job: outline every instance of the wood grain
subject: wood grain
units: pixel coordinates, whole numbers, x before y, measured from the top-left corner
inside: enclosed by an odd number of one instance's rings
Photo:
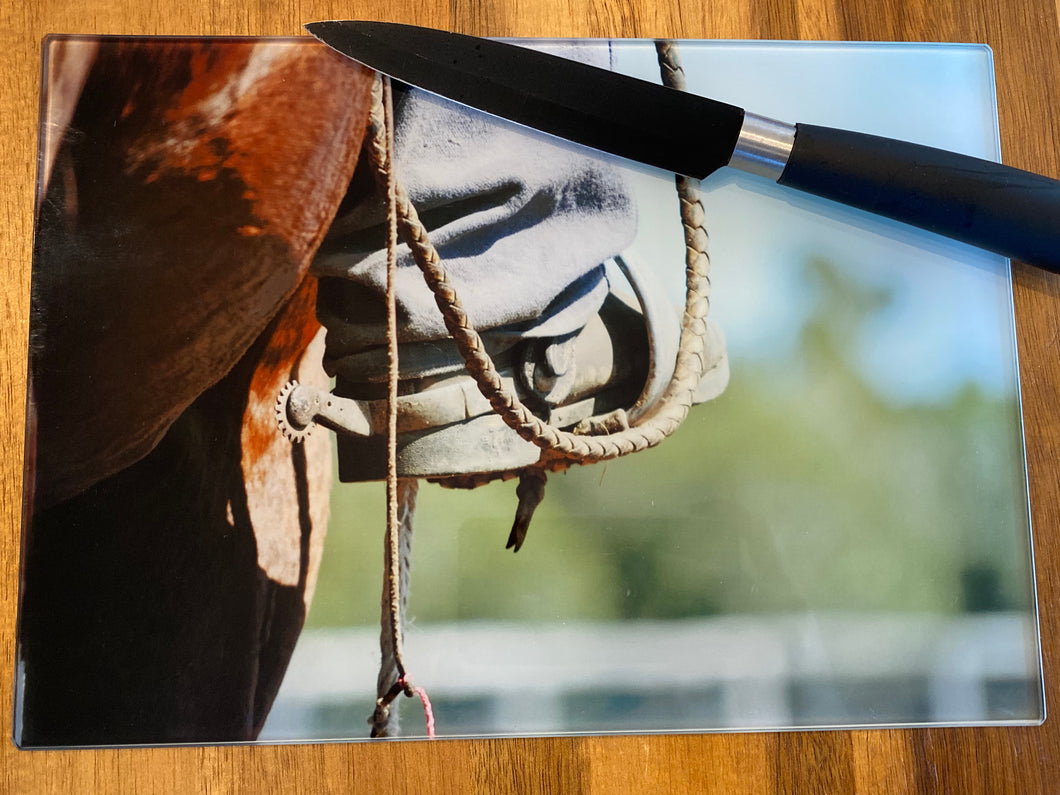
[[[573,0],[559,5],[543,0],[361,0],[356,4],[307,0],[159,0],[151,4],[133,0],[27,0],[0,5],[0,317],[0,403],[5,421],[0,431],[0,618],[0,792],[405,792],[711,792],[886,793],[891,792],[1060,793],[1060,728],[1054,719],[1039,728],[740,734],[491,741],[42,752],[19,752],[12,744],[11,712],[19,544],[29,279],[36,136],[39,41],[46,32],[296,35],[303,21],[348,15],[422,23],[478,34],[542,36],[651,36],[733,38],[983,41],[994,49],[1004,160],[1060,178],[1060,25],[1054,0],[752,0]],[[1060,649],[1060,555],[1054,543],[1060,530],[1060,278],[1017,266],[1014,280],[1048,704],[1057,704]]]

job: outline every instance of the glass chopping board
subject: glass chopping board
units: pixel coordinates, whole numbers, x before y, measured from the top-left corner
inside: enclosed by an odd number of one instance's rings
[[[992,254],[724,169],[701,185],[711,264],[710,320],[723,334],[727,378],[666,443],[634,456],[552,475],[524,546],[515,556],[504,547],[517,501],[514,480],[462,492],[420,485],[404,656],[416,683],[430,694],[439,737],[465,737],[951,725],[1028,725],[1045,719],[1009,263]],[[999,160],[1000,152],[991,51],[980,45],[685,41],[678,44],[688,89],[778,119],[854,129]],[[311,607],[258,741],[366,740],[379,660],[379,602],[385,509],[382,483],[339,483],[330,490],[330,519]],[[622,170],[636,204],[636,237],[628,254],[678,309],[684,298],[684,245],[672,175],[600,156]],[[659,83],[655,49],[651,41],[558,40],[533,42]],[[423,738],[425,718],[414,702],[403,702],[401,736]],[[16,734],[34,719],[20,682]],[[154,744],[103,731],[90,744]],[[614,291],[627,289],[618,266],[606,265]]]

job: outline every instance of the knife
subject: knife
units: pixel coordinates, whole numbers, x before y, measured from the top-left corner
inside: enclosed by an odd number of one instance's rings
[[[726,165],[765,177],[782,185],[924,229],[1060,274],[1060,181],[985,160],[893,139],[810,124],[790,124],[751,113],[732,105],[503,42],[408,25],[365,21],[325,21],[305,25],[311,34],[344,55],[396,79],[463,104],[570,141],[700,180]]]

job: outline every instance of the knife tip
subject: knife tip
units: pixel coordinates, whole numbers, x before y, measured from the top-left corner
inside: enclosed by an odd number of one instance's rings
[[[336,46],[337,42],[344,38],[348,38],[357,28],[357,21],[322,20],[306,23],[302,26],[310,34],[319,40],[330,46]]]

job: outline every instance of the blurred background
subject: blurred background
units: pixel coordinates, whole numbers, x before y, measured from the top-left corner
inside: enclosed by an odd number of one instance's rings
[[[659,448],[624,459],[552,476],[523,548],[516,556],[504,548],[517,501],[514,482],[459,493],[423,483],[417,512],[406,658],[414,679],[431,693],[442,735],[527,734],[597,731],[683,731],[820,726],[1038,722],[1044,718],[1009,275],[1005,260],[808,197],[794,196],[756,177],[720,173],[703,185],[712,256],[712,317],[726,333],[732,380],[721,397],[693,409],[685,425]],[[982,46],[701,42],[681,47],[690,90],[786,120],[842,126],[998,159],[991,53]],[[320,580],[308,624],[262,739],[365,738],[374,693],[385,520],[383,484],[336,484]],[[638,249],[679,304],[683,288],[683,247],[671,177],[630,165],[641,207]],[[612,48],[616,69],[659,82],[651,43],[586,44]],[[406,701],[405,734],[423,734],[423,713]]]

